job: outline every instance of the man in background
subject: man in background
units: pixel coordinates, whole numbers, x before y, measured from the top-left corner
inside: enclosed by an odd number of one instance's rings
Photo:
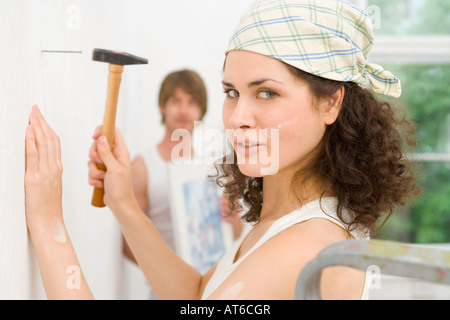
[[[159,93],[159,110],[162,117],[161,121],[165,128],[165,133],[161,141],[133,159],[131,166],[134,192],[137,200],[142,211],[147,214],[163,238],[170,247],[175,250],[173,227],[170,214],[167,164],[171,162],[172,151],[179,141],[172,141],[172,133],[178,129],[184,129],[192,133],[194,129],[194,122],[202,120],[207,110],[207,92],[203,80],[194,70],[182,70],[170,73],[163,81]],[[126,242],[124,242],[124,254],[132,261],[136,262]],[[177,154],[178,157],[194,156],[193,148],[189,155]]]

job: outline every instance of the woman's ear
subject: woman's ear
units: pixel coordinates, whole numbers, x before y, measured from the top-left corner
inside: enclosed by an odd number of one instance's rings
[[[335,93],[328,97],[324,99],[321,105],[321,115],[323,119],[325,125],[330,125],[334,123],[337,119],[343,103],[345,92],[344,86],[342,86],[337,89]]]

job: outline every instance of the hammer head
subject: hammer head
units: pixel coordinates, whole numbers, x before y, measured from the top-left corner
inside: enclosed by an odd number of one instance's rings
[[[123,52],[110,50],[100,49],[97,48],[93,50],[93,54],[92,59],[95,61],[105,62],[110,64],[123,65],[144,64],[148,64],[148,60],[143,58],[139,57]]]

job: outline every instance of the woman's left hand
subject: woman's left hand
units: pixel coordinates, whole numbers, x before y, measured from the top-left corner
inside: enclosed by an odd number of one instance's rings
[[[65,299],[94,299],[83,274],[74,249],[63,222],[62,203],[62,177],[61,150],[59,138],[45,120],[37,106],[33,106],[26,132],[26,148],[25,189],[25,206],[27,226],[31,236],[47,298],[60,300]]]
[[[45,120],[37,106],[33,106],[26,132],[26,144],[25,148],[26,152],[25,187],[25,206],[27,226],[31,233],[51,228],[57,222],[62,224],[62,174],[63,170],[61,160],[61,151],[59,138]]]

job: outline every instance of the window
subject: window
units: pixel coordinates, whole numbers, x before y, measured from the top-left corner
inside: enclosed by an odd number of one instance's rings
[[[375,45],[370,58],[371,62],[382,64],[388,70],[392,72],[402,80],[403,94],[398,102],[406,108],[410,117],[418,123],[417,137],[418,141],[417,153],[411,157],[420,167],[419,181],[424,192],[409,207],[401,209],[392,216],[376,237],[381,239],[419,243],[450,243],[450,91],[450,1],[428,0],[354,0],[353,3],[367,10],[373,21],[375,36]]]

